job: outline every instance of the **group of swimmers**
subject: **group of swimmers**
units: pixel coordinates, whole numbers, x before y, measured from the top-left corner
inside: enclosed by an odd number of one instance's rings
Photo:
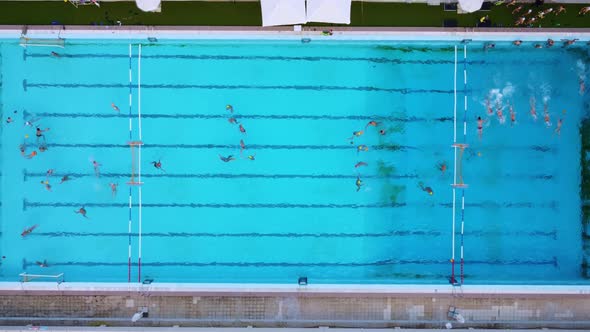
[[[363,130],[353,131],[352,136],[347,139],[350,140],[350,144],[354,145],[354,140],[362,136],[369,127],[374,127],[376,128],[381,126],[381,124],[375,121],[369,121],[365,126]],[[357,176],[355,184],[357,189],[356,190],[358,193],[363,185],[360,175],[357,170]],[[357,153],[361,152],[365,152],[369,150],[368,145],[361,144],[356,147]],[[354,165],[355,169],[359,169],[361,167],[368,166],[368,162],[360,161]],[[387,134],[386,133],[385,129],[379,129],[379,134],[383,136],[383,135]]]
[[[239,123],[235,115],[234,114],[234,110],[233,106],[228,104],[226,107],[226,111],[229,111],[229,115],[228,122],[233,125],[237,125],[240,132],[244,135],[246,135],[246,131],[242,123]],[[239,145],[240,153],[240,158],[247,159],[251,161],[255,161],[255,154],[245,156],[244,158],[243,153],[246,148],[247,150],[244,140],[240,139]],[[219,155],[220,160],[226,163],[237,159],[231,154],[226,157],[226,156]]]
[[[501,102],[497,102],[494,109],[491,105],[489,96],[486,100],[486,112],[489,118],[496,115],[498,121],[502,126],[507,121],[503,112],[505,106]],[[544,123],[547,128],[551,128],[552,126],[549,110],[548,102],[544,102],[543,119]],[[477,118],[477,130],[479,139],[482,139],[484,124],[488,123],[489,119],[482,119],[480,115]],[[530,108],[529,112],[532,119],[536,121],[538,117],[536,109],[536,99],[533,97],[530,98]],[[516,124],[516,113],[512,104],[508,103],[507,106],[509,111],[511,127]],[[554,134],[560,135],[563,123],[563,118],[559,118],[559,119],[554,130]],[[565,110],[563,112],[565,115]]]

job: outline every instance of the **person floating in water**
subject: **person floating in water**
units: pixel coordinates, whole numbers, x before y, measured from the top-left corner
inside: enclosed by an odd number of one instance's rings
[[[73,211],[77,214],[81,214],[84,218],[88,218],[86,214],[87,214],[86,208],[82,207],[76,211]]]
[[[37,157],[37,151],[33,151],[28,155],[26,155],[27,160],[28,159],[31,159],[35,157],[36,155]]]
[[[100,177],[100,166],[102,166],[103,165],[94,160],[92,160],[92,163],[96,177]]]
[[[21,234],[22,237],[24,237],[32,233],[38,226],[39,225],[34,225],[28,228],[25,228]]]
[[[239,129],[241,133],[246,134],[246,131],[242,124],[239,124]]]
[[[227,105],[226,106],[226,110],[227,110],[231,113],[233,113],[233,106],[229,104]]]
[[[363,183],[359,176],[358,175],[355,183],[355,184],[357,188],[356,190],[358,193],[363,185]]]
[[[447,166],[445,162],[439,162],[436,167],[437,167],[438,170],[441,171],[442,175],[444,175],[447,168]]]
[[[36,265],[37,265],[42,268],[46,268],[50,266],[47,264],[47,260],[43,260],[43,262],[39,261],[36,261]]]
[[[46,190],[51,192],[51,184],[50,186],[49,181],[45,180],[46,181],[41,181],[41,185],[42,184],[44,185]]]
[[[362,166],[367,166],[369,165],[365,162],[359,161],[361,162],[356,163],[354,167],[357,168],[361,167]]]
[[[114,197],[116,196],[118,184],[116,183],[109,183],[109,187],[111,188],[112,196]]]
[[[479,139],[481,139],[483,135],[483,126],[485,121],[480,117],[478,117],[477,120],[477,127],[478,135]]]
[[[560,135],[561,130],[563,122],[564,121],[560,118],[557,123],[556,128],[554,132],[558,135]]]
[[[369,126],[377,127],[379,124],[379,123],[375,121],[371,121],[367,123],[365,127],[365,131]]]
[[[46,132],[50,130],[50,128],[45,128],[47,129],[43,130],[38,127],[36,129],[36,135],[38,143],[41,137],[42,138],[45,142],[45,134],[44,136],[43,132]]]
[[[354,139],[357,137],[359,137],[363,135],[364,133],[364,131],[360,130],[362,131],[354,131],[351,137],[348,138],[348,140],[352,141],[349,143],[354,144]]]
[[[242,138],[240,141],[240,153],[244,152],[242,151],[246,149],[245,143],[244,142]]]
[[[359,145],[357,148],[357,152],[363,151],[365,152],[369,150],[368,146],[364,145]]]
[[[219,155],[219,157],[222,161],[227,163],[228,162],[235,160],[235,158],[231,155],[226,156],[228,157],[224,157],[221,155]]]
[[[433,195],[434,192],[433,192],[432,188],[427,186],[428,187],[424,187],[424,186],[423,182],[419,182],[419,184],[418,184],[421,190],[425,191],[426,192],[430,195]]]
[[[64,175],[61,179],[61,180],[60,184],[65,183],[63,182],[69,181],[71,180],[68,175]]]
[[[162,164],[160,160],[156,161],[152,161],[151,163],[155,168],[165,172],[166,171],[162,168]]]
[[[120,110],[118,106],[114,104],[116,103],[112,102],[111,104],[111,108],[112,107],[114,111],[119,112],[120,112]]]

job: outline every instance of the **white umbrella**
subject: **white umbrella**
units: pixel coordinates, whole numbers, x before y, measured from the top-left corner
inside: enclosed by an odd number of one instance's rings
[[[135,0],[137,7],[141,10],[145,12],[160,12],[160,10],[161,0]]]
[[[482,6],[483,2],[483,0],[459,0],[459,6],[461,10],[465,12],[470,13],[480,10]]]
[[[261,5],[263,26],[269,26],[290,25],[306,23],[305,12],[305,0],[261,0]]]
[[[307,0],[307,22],[318,22],[344,24],[350,24],[351,6],[352,0]]]

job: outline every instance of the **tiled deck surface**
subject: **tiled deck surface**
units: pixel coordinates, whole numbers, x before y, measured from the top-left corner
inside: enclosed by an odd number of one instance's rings
[[[298,294],[282,294],[263,296],[234,296],[230,294],[219,296],[168,296],[131,293],[124,295],[103,295],[93,296],[67,295],[0,295],[0,325],[25,325],[29,324],[83,326],[169,326],[178,325],[182,326],[273,327],[315,327],[319,326],[380,328],[387,327],[442,328],[446,322],[449,306],[455,306],[467,321],[463,324],[454,323],[454,327],[499,328],[590,328],[590,295],[568,296],[538,296],[526,298],[514,295],[498,296],[452,296],[448,295],[420,296],[338,295],[321,295],[309,296]],[[131,317],[141,307],[149,307],[149,316],[131,324]]]

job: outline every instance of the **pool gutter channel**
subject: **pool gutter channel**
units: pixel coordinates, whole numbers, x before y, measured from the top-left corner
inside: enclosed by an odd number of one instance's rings
[[[409,28],[379,27],[342,27],[332,28],[333,34],[329,36],[322,35],[322,31],[326,27],[303,27],[301,31],[294,31],[293,27],[259,27],[237,26],[82,26],[35,26],[7,25],[0,27],[0,38],[19,38],[23,36],[30,38],[79,39],[105,39],[136,40],[148,42],[149,37],[154,43],[159,39],[190,39],[194,40],[229,39],[264,39],[275,40],[279,39],[294,40],[305,38],[324,41],[339,40],[398,40],[409,41],[414,40],[461,41],[465,40],[480,41],[501,40],[510,41],[517,39],[525,41],[543,41],[549,38],[557,40],[578,38],[583,41],[590,39],[590,28],[577,29],[567,28],[550,29],[544,28],[520,28],[516,29],[502,28],[421,28],[413,27]]]

